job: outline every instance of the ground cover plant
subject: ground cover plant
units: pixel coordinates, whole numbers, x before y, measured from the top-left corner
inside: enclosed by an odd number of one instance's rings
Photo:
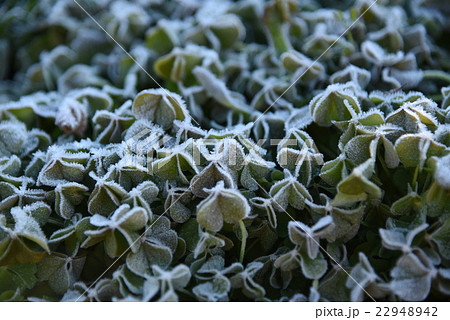
[[[446,301],[450,295],[450,9],[445,1],[421,0],[367,0],[345,1],[244,0],[238,1],[124,0],[6,0],[0,6],[0,301]]]

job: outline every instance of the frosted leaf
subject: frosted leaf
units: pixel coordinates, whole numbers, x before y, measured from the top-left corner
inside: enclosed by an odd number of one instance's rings
[[[143,31],[150,23],[151,19],[146,10],[143,10],[139,5],[125,1],[114,1],[111,6],[109,13],[111,15],[105,28],[109,34],[111,34],[122,43],[129,43],[138,33]]]
[[[32,264],[20,264],[16,263],[16,264],[5,266],[0,267],[1,272],[0,276],[3,288],[2,290],[1,301],[6,302],[24,301],[23,292],[26,290],[32,289],[38,282],[38,280],[35,276],[36,270],[36,265]],[[28,299],[29,302],[32,299]]]
[[[151,123],[149,120],[141,119],[134,122],[129,129],[125,131],[124,142],[123,142],[126,152],[136,158],[142,158],[141,164],[149,166],[145,158],[151,158],[156,150],[162,149],[160,148],[169,141],[164,134],[164,130],[160,127]]]
[[[267,161],[259,154],[255,150],[251,150],[249,154],[245,158],[243,163],[244,165],[241,175],[240,182],[242,186],[248,189],[253,191],[259,188],[257,181],[267,176],[271,170],[275,165],[273,162]]]
[[[230,91],[226,86],[224,82],[220,80],[213,74],[205,68],[197,66],[193,69],[193,73],[197,79],[201,84],[205,90],[207,95],[211,97],[224,106],[233,110],[240,112],[246,113],[250,113],[249,108],[245,101],[245,98],[240,94],[236,92]]]
[[[212,280],[218,277],[227,275],[231,274],[235,274],[243,270],[243,266],[239,263],[234,263],[229,266],[225,268],[225,261],[223,257],[218,255],[215,255],[210,258],[204,263],[201,266],[196,272],[195,277],[201,280]]]
[[[447,269],[441,268],[439,270],[438,268],[438,273],[437,280],[438,284],[437,285],[438,289],[441,293],[445,295],[449,295],[450,291],[449,283],[450,277],[450,269],[446,268]]]
[[[139,236],[137,231],[145,227],[145,226],[148,221],[148,215],[144,208],[136,207],[131,210],[129,205],[124,204],[117,208],[109,219],[97,214],[90,218],[90,223],[100,228],[96,230],[89,230],[84,233],[88,237],[81,245],[81,247],[86,248],[96,244],[101,241],[104,241],[105,250],[109,257],[117,257],[129,247],[130,247],[132,252],[136,253],[138,251],[140,243],[136,242]]]
[[[86,165],[86,171],[93,171],[96,175],[101,176],[105,175],[108,171],[112,165],[116,164],[120,159],[123,150],[121,145],[116,145],[112,144],[103,148],[91,146],[89,149],[90,156],[88,161]]]
[[[210,195],[200,203],[197,208],[197,221],[204,227],[209,230],[217,232],[221,230],[223,226],[223,221],[235,224],[249,215],[250,211],[250,207],[245,197],[241,195],[239,191],[235,189],[225,189],[223,181],[220,181],[214,188],[204,190]]]
[[[310,258],[309,255],[304,255],[306,254],[301,255],[301,266],[303,275],[308,279],[319,279],[324,275],[327,270],[327,262],[323,256],[323,254],[319,252],[315,258],[313,259]]]
[[[184,184],[188,184],[189,182],[184,172],[194,173],[198,173],[197,167],[193,164],[193,160],[191,156],[185,153],[179,152],[169,153],[165,153],[161,151],[157,155],[161,158],[154,161],[151,166],[151,170],[156,176],[162,180],[174,180],[179,181]]]
[[[411,190],[411,186],[408,186],[408,194],[395,201],[391,206],[391,212],[395,215],[407,215],[418,210],[421,204],[422,199],[415,191]]]
[[[137,161],[132,161],[135,159],[131,159],[130,155],[126,154],[123,158],[113,165],[110,165],[108,174],[110,178],[118,182],[126,191],[130,190],[138,185],[148,178],[149,170]]]
[[[9,157],[0,157],[0,180],[11,184],[19,188],[23,183],[30,183],[34,182],[33,179],[26,177],[20,177],[19,175],[21,168],[21,160],[17,156],[13,155]]]
[[[349,55],[355,51],[355,48],[353,44],[342,37],[339,37],[339,34],[333,34],[328,31],[325,23],[317,23],[315,26],[314,32],[306,38],[304,43],[302,47],[302,52],[305,52],[307,55],[317,59],[322,55],[329,59],[338,52],[340,53],[344,53],[344,55]],[[333,51],[328,49],[332,47]]]
[[[319,175],[324,181],[330,185],[334,186],[338,184],[342,179],[348,175],[348,171],[347,166],[345,159],[345,155],[341,154],[340,156],[333,160],[324,163],[322,167]]]
[[[4,103],[0,103],[0,119],[4,121],[5,120],[9,120],[11,121],[16,120],[28,124],[32,123],[34,115],[33,103],[28,102],[24,101],[24,96],[21,100],[12,102],[12,101]]]
[[[449,189],[450,189],[450,155],[447,155],[437,160],[436,169],[434,173],[434,178],[437,183],[443,188],[448,190]]]
[[[166,199],[164,203],[164,209],[169,212],[170,216],[175,222],[180,223],[184,223],[190,218],[192,213],[190,208],[190,204],[192,200],[193,196],[191,192],[187,189],[183,188],[170,187],[167,183],[166,185],[166,193],[167,191]]]
[[[294,101],[295,103],[298,99],[298,95],[295,87],[289,88],[290,83],[271,77],[267,79],[263,79],[263,87],[257,92],[253,98],[251,103],[251,107],[255,110],[261,111],[263,112],[269,109],[269,107],[273,108],[276,112],[266,113],[264,114],[263,119],[270,119],[275,120],[274,115],[279,112],[292,110]]]
[[[365,88],[369,83],[371,79],[371,73],[365,69],[360,68],[353,65],[349,65],[344,69],[336,72],[330,76],[330,83],[345,83],[350,82],[357,83],[361,88]]]
[[[26,214],[25,211],[17,207],[12,209],[11,210],[11,214],[15,220],[15,224],[14,231],[15,233],[35,242],[48,252],[50,251],[47,245],[47,240],[39,225],[36,220]]]
[[[177,141],[185,141],[191,138],[195,139],[199,139],[204,137],[206,135],[206,131],[203,129],[193,125],[190,120],[191,119],[187,119],[183,121],[177,120],[175,120],[173,124],[173,129],[176,133],[176,137]]]
[[[116,208],[120,206],[121,202],[126,195],[127,194],[126,190],[108,176],[108,174],[103,177],[97,177],[93,172],[89,172],[91,177],[96,180],[96,184],[89,198],[88,203],[88,211],[92,214],[100,214],[106,216],[113,212]]]
[[[422,131],[421,125],[425,125],[429,129],[433,131],[438,128],[438,123],[436,119],[433,114],[435,113],[436,104],[428,99],[424,98],[420,98],[413,102],[407,102],[402,105],[399,109],[389,114],[386,118],[386,123],[392,123],[396,125],[405,129],[409,133],[416,133]]]
[[[188,117],[188,113],[186,109],[185,104],[181,96],[174,93],[170,93],[164,89],[149,89],[140,92],[136,97],[133,103],[133,112],[138,120],[139,119],[143,118],[151,121],[156,124],[161,125],[162,128],[167,129],[171,127],[174,120],[183,120]]]
[[[17,205],[21,207],[28,204],[45,199],[46,192],[41,189],[34,189],[29,187],[29,182],[24,180],[20,187],[16,187],[16,186],[10,183],[6,182],[0,182],[0,210],[10,209],[12,207]]]
[[[156,24],[157,25],[148,29],[145,36],[145,43],[147,47],[161,54],[165,54],[169,53],[172,49],[180,44],[180,39],[179,35],[182,30],[190,27],[190,23],[186,21],[175,20],[159,19]]]
[[[396,14],[392,14],[386,19],[389,23],[388,27],[386,27],[380,30],[369,32],[367,35],[367,39],[378,43],[384,46],[383,47],[391,52],[396,52],[402,50],[404,46],[404,42],[402,36],[396,27],[392,26],[395,24],[399,24],[402,22],[396,21],[398,19],[393,18]],[[404,14],[403,17],[404,20]]]
[[[226,298],[228,293],[231,288],[231,283],[226,277],[222,276],[217,276],[210,281],[202,283],[194,287],[192,291],[199,300],[200,301],[206,301],[211,302],[224,301]]]
[[[308,186],[311,181],[314,177],[318,170],[318,167],[323,164],[323,155],[320,153],[311,137],[305,131],[294,129],[290,129],[285,136],[279,143],[277,147],[277,161],[281,167],[289,170],[295,174],[304,185]]]
[[[296,244],[301,248],[305,246],[304,250],[306,251],[308,255],[311,259],[315,259],[319,251],[319,240],[328,236],[330,232],[334,229],[335,225],[331,216],[326,216],[318,221],[317,223],[310,227],[298,221],[290,221],[288,225],[289,237],[292,243]]]
[[[385,68],[382,72],[382,80],[395,88],[404,88],[408,89],[416,87],[423,79],[423,70],[400,70],[393,68]]]
[[[63,96],[57,92],[53,91],[49,92],[38,92],[25,96],[21,97],[20,102],[26,105],[32,106],[34,113],[39,116],[45,118],[54,118],[62,100]]]
[[[292,273],[291,272],[291,271],[300,267],[302,257],[298,250],[294,249],[288,252],[283,254],[276,258],[276,259],[273,264],[275,268],[277,268],[284,272]]]
[[[67,291],[64,295],[61,300],[63,302],[70,302],[81,301],[85,302],[102,301],[109,301],[114,300],[114,297],[120,296],[119,283],[118,279],[100,279],[93,288],[89,288],[82,282],[78,282],[74,283],[73,288]]]
[[[55,210],[57,214],[66,219],[70,219],[75,212],[75,206],[79,205],[85,198],[85,196],[83,193],[87,192],[89,189],[85,186],[81,184],[73,182],[69,182],[71,183],[58,184],[55,189]]]
[[[243,146],[235,139],[230,138],[226,138],[219,141],[216,147],[216,152],[218,155],[218,159],[224,166],[229,168],[233,170],[240,170],[244,166],[245,152]]]
[[[2,121],[0,124],[0,157],[16,155],[22,158],[33,152],[40,147],[42,148],[46,147],[50,144],[51,140],[48,134],[38,129],[32,129],[31,131],[27,131],[25,124],[18,121]]]
[[[203,198],[207,197],[208,193],[203,190],[206,189],[210,189],[214,187],[219,181],[223,181],[225,188],[235,188],[235,184],[232,177],[228,171],[228,169],[224,168],[220,163],[216,162],[212,162],[197,175],[193,177],[190,183],[192,192],[195,196]]]
[[[220,70],[223,68],[217,53],[204,47],[197,46],[189,43],[185,48],[175,48],[168,54],[159,58],[154,65],[155,72],[163,78],[171,80],[175,82],[182,82],[188,85],[194,83],[195,78],[192,73],[192,71],[195,66],[202,65],[213,70]]]
[[[47,152],[46,163],[38,175],[37,185],[41,185],[56,186],[61,183],[68,182],[81,182],[83,179],[85,171],[84,165],[89,157],[87,153],[80,152],[78,153],[70,153],[65,151],[62,147],[56,146],[51,146]]]
[[[71,220],[69,220],[68,226],[61,229],[57,230],[50,236],[49,240],[49,244],[53,245],[64,241],[65,248],[68,254],[72,255],[76,255],[79,249],[80,245],[87,237],[85,234],[85,231],[96,228],[90,224],[90,217],[81,218],[81,215],[74,215]]]
[[[29,177],[35,180],[36,180],[42,168],[45,164],[46,154],[42,151],[38,151],[33,154],[33,156],[31,160],[28,164],[24,171],[25,176]]]
[[[406,134],[402,136],[396,141],[395,146],[398,155],[400,160],[405,166],[410,167],[414,167],[418,166],[422,169],[427,159],[433,156],[440,156],[444,154],[445,150],[445,145],[435,142],[431,133],[426,131],[416,134]]]
[[[113,274],[113,278],[119,280],[120,284],[119,291],[120,289],[121,295],[126,298],[115,300],[112,301],[149,301],[147,300],[139,299],[131,295],[144,295],[144,279],[139,276],[135,274],[124,265],[121,265]],[[155,287],[156,290],[155,295],[159,288]],[[148,298],[150,300],[153,296]],[[146,288],[147,291],[150,288]]]
[[[450,147],[450,124],[440,124],[434,134],[435,138],[436,141],[445,145],[448,147]]]
[[[411,251],[411,246],[414,239],[419,233],[425,230],[428,226],[428,224],[423,224],[409,231],[405,234],[400,231],[394,230],[379,229],[379,232],[382,239],[382,243],[384,247],[393,250],[399,250],[407,253]]]
[[[37,278],[42,281],[48,281],[49,286],[58,294],[64,294],[74,283],[79,278],[85,262],[86,257],[79,257],[75,258],[59,254],[55,254],[46,257],[46,258],[38,264]]]
[[[311,115],[316,123],[322,126],[331,126],[333,120],[334,121],[349,120],[361,111],[360,105],[355,93],[348,84],[334,84],[328,86],[324,92],[314,97],[310,102],[309,107]]]
[[[113,101],[109,94],[104,91],[94,87],[85,88],[76,90],[71,90],[67,96],[76,100],[85,105],[89,107],[89,113],[92,114],[94,110],[110,110],[113,105]]]
[[[398,259],[395,267],[391,271],[392,281],[388,284],[391,291],[401,298],[407,301],[420,301],[426,298],[430,290],[432,277],[433,275],[431,267],[426,260],[427,259],[420,251],[416,254],[411,252],[403,255]]]
[[[380,188],[368,179],[372,176],[374,168],[374,160],[370,158],[359,166],[355,167],[349,175],[337,185],[338,192],[332,202],[333,205],[338,206],[348,206],[357,202],[366,200],[367,198],[372,199],[380,199],[382,196],[382,192]]]
[[[426,162],[431,168],[433,172],[434,180],[429,187],[425,194],[423,201],[426,205],[427,215],[434,217],[438,216],[444,218],[448,217],[450,213],[450,199],[448,196],[448,176],[444,176],[448,171],[448,165],[447,165],[449,156],[447,155],[440,158],[436,157],[432,157]],[[446,152],[442,152],[445,154]]]
[[[351,278],[347,278],[346,285],[347,288],[351,289],[350,298],[352,302],[360,302],[364,300],[365,291],[369,292],[370,296],[376,298],[380,298],[384,296],[388,293],[388,289],[381,278],[378,276],[364,253],[360,252],[359,255],[359,263],[354,266],[350,274]]]
[[[122,202],[128,204],[133,207],[141,207],[145,208],[149,215],[150,221],[152,218],[152,211],[150,205],[156,200],[159,190],[157,186],[152,182],[150,181],[145,181],[140,184],[134,188],[123,198]]]
[[[299,182],[292,176],[285,171],[286,178],[274,184],[271,188],[269,192],[270,196],[273,200],[274,209],[278,211],[283,211],[287,208],[288,204],[297,209],[303,209],[305,204],[305,200],[312,200],[311,196],[305,186]]]
[[[327,238],[328,241],[333,242],[337,241],[345,243],[354,237],[359,230],[363,215],[365,211],[366,206],[361,206],[351,209],[344,209],[332,205],[332,201],[324,194],[320,194],[322,205],[317,204],[307,201],[313,221],[317,221],[321,218],[327,215],[331,215],[335,227],[333,231]]]
[[[16,262],[24,264],[27,263],[36,263],[42,260],[46,255],[46,253],[50,253],[46,237],[36,220],[30,216],[22,209],[18,207],[11,208],[11,214],[15,222],[14,230],[0,224],[0,265],[6,265],[13,264]],[[44,251],[37,249],[37,247],[46,250]]]
[[[227,3],[220,4],[208,1],[199,6],[197,11],[195,17],[199,24],[198,28],[193,28],[188,31],[186,35],[187,40],[195,42],[204,45],[211,45],[217,53],[222,49],[230,47],[238,41],[244,38],[246,29],[237,15],[229,13],[230,9],[223,10],[230,5]]]
[[[431,236],[431,238],[437,245],[439,249],[441,256],[449,260],[450,256],[450,220],[448,219],[447,219],[440,228],[435,231]]]
[[[260,262],[254,262],[249,263],[243,271],[234,276],[230,278],[232,288],[241,288],[243,294],[249,298],[260,298],[264,297],[266,293],[264,288],[258,283],[254,279],[257,273],[263,268],[264,264]]]
[[[52,211],[51,207],[44,202],[42,201],[37,201],[30,204],[22,207],[23,211],[25,212],[37,222],[40,226],[44,226],[47,223]]]
[[[302,82],[308,83],[317,81],[324,77],[325,73],[325,68],[320,62],[314,61],[301,53],[293,50],[284,53],[280,56],[282,64],[286,70],[293,73],[292,80],[298,79]]]
[[[57,83],[57,87],[59,92],[65,94],[73,89],[77,89],[84,88],[91,86],[95,87],[96,86],[100,87],[108,83],[105,80],[97,75],[97,70],[93,67],[85,65],[80,64],[76,64],[68,69],[58,78]]]
[[[367,60],[381,66],[390,66],[401,61],[404,57],[403,51],[399,51],[396,53],[387,53],[381,46],[376,43],[372,41],[366,40],[361,45],[361,51]]]
[[[361,133],[347,142],[344,148],[345,156],[356,166],[362,164],[370,158],[376,159],[377,155],[378,146],[382,144],[384,151],[384,160],[388,168],[393,168],[397,167],[399,163],[399,159],[393,143],[399,137],[404,133],[402,129],[394,125],[381,125],[374,129],[367,130],[357,126],[357,133]]]
[[[293,112],[292,113],[286,121],[285,126],[285,131],[287,131],[291,129],[301,129],[299,130],[305,129],[308,125],[312,123],[313,120],[309,111],[309,107],[308,106],[304,106],[303,108],[297,109]]]
[[[383,112],[376,109],[371,109],[371,110],[363,112],[357,115],[351,119],[346,121],[347,120],[341,121],[334,121],[333,124],[346,134],[347,131],[351,129],[352,125],[356,128],[361,129],[365,127],[377,127],[382,125],[385,123],[384,116]],[[373,128],[364,128],[370,130]]]
[[[450,105],[450,86],[446,86],[448,87],[443,87],[442,86],[441,91],[443,98],[441,105],[441,108],[444,109],[448,108]]]
[[[255,197],[251,199],[250,198],[250,203],[257,208],[265,210],[269,223],[272,228],[276,229],[277,225],[277,215],[274,208],[273,201],[271,198],[266,199],[266,198]]]
[[[175,267],[171,270],[165,271],[156,265],[152,266],[152,271],[154,275],[160,283],[161,293],[163,296],[166,292],[174,290],[179,290],[185,287],[189,283],[191,276],[190,270],[186,265],[180,264]]]
[[[131,117],[121,116],[114,113],[102,110],[103,111],[97,111],[94,116],[93,121],[95,124],[95,130],[98,132],[96,140],[102,143],[117,143],[122,141],[122,132],[127,129],[135,120]]]
[[[80,136],[82,136],[87,127],[87,121],[88,117],[86,105],[75,100],[76,99],[67,98],[63,100],[63,101],[55,117],[55,124],[59,126],[64,132],[70,134],[75,133]]]
[[[205,138],[210,139],[215,139],[234,138],[238,140],[246,149],[251,148],[256,148],[251,144],[253,144],[249,138],[251,130],[253,123],[249,123],[244,125],[239,123],[230,127],[225,128],[220,130],[212,129],[208,130],[207,134]]]
[[[199,236],[198,240],[195,244],[193,251],[195,259],[204,253],[209,253],[216,248],[220,248],[225,247],[226,241],[221,237],[215,236],[209,232],[201,229],[200,225],[196,224],[195,227],[198,227],[198,232]]]
[[[72,65],[76,60],[76,53],[68,47],[60,45],[51,50],[50,52],[45,52],[45,51],[40,54],[40,61],[39,68],[42,75],[47,89],[51,90],[55,89],[55,85],[57,80],[66,69]]]
[[[145,277],[146,276],[151,275],[151,269],[154,264],[164,269],[168,267],[172,261],[173,255],[177,247],[177,235],[175,231],[170,229],[170,222],[167,218],[163,217],[153,223],[142,239],[139,250],[135,253],[130,253],[127,258],[126,262],[131,271],[137,274]]]

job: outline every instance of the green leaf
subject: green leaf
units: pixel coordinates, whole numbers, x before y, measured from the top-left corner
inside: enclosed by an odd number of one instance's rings
[[[439,249],[440,254],[446,259],[450,259],[450,219],[445,219],[444,224],[431,235],[431,239],[436,243]]]
[[[220,231],[223,226],[223,221],[235,224],[246,217],[247,217],[250,211],[250,207],[245,197],[240,194],[236,189],[226,189],[223,182],[221,180],[214,188],[205,190],[209,193],[209,196],[200,203],[197,208],[197,220],[200,225],[211,231]]]
[[[174,93],[170,93],[164,89],[149,89],[140,92],[136,97],[133,103],[133,112],[137,119],[144,118],[153,122],[154,123],[159,125],[165,129],[171,128],[174,120],[183,120],[189,116],[183,100],[180,96]]]

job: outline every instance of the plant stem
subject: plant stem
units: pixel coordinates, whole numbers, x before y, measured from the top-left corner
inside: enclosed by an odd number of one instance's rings
[[[244,222],[242,220],[238,222],[240,223],[239,224],[241,232],[241,243],[240,258],[239,260],[241,264],[242,263],[244,258],[246,243],[248,234],[247,233]]]
[[[412,187],[415,191],[418,176],[419,170],[419,166],[416,166],[416,167],[413,178],[412,185]]]

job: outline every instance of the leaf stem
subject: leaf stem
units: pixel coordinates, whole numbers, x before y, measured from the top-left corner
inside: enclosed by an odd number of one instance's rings
[[[418,176],[419,172],[419,166],[416,166],[416,167],[413,178],[412,183],[412,187],[415,191]]]
[[[241,219],[239,222],[239,224],[241,232],[241,241],[240,258],[239,260],[241,264],[242,263],[244,259],[246,243],[248,234],[244,223]]]

